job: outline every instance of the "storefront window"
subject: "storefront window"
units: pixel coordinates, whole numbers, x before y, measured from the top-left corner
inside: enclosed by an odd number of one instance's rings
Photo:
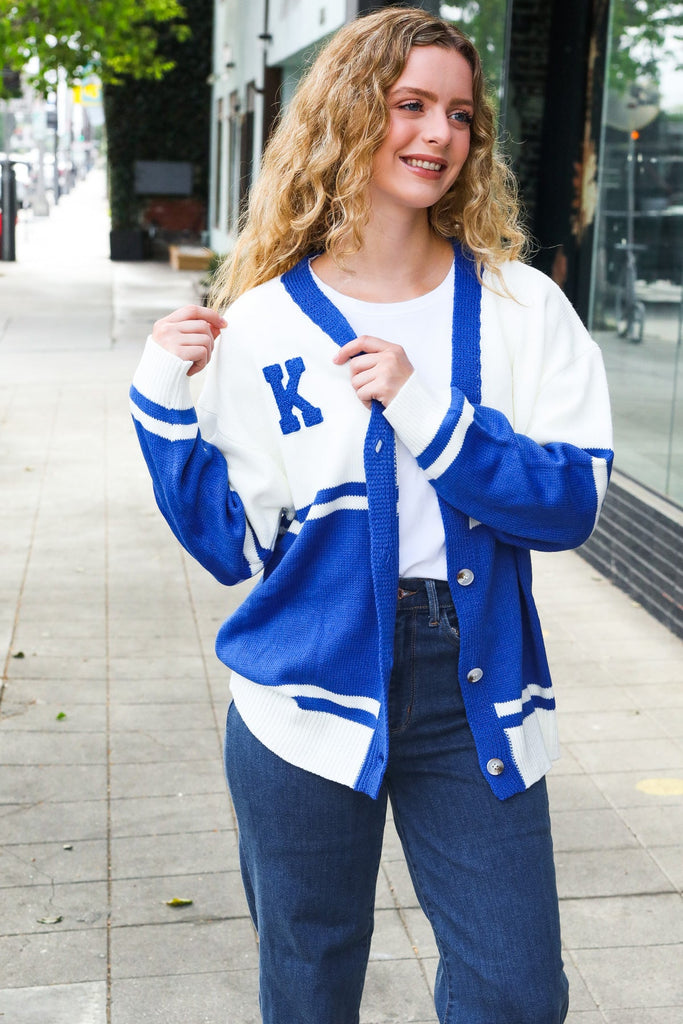
[[[491,97],[500,104],[503,83],[506,20],[508,4],[506,0],[468,0],[462,3],[446,3],[440,5],[440,16],[445,20],[452,22],[472,39],[479,52]]]
[[[615,466],[642,484],[683,505],[683,3],[659,3],[654,0],[613,0],[606,80],[601,165],[599,215],[593,264],[592,333],[603,349],[611,390],[615,427]]]

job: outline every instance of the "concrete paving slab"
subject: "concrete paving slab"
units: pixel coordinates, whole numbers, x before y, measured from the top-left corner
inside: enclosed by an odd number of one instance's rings
[[[49,930],[58,932],[87,929],[106,926],[108,911],[108,892],[106,882],[88,882],[84,883],[46,884],[9,888],[2,890],[3,915],[3,929],[8,934],[26,934],[33,933],[44,934]],[[56,918],[62,919],[52,925],[44,923]]]
[[[608,710],[592,710],[575,712],[565,710],[562,717],[562,732],[561,739],[563,743],[614,740],[634,740],[666,737],[667,733],[663,726],[649,712],[642,712],[640,708],[624,709],[612,708]]]
[[[611,808],[602,808],[594,809],[584,808],[580,810],[554,810],[552,817],[553,842],[556,853],[575,850],[625,849],[638,846],[638,842],[620,816],[619,812]]]
[[[104,838],[107,833],[107,804],[105,800],[75,800],[71,802],[50,802],[31,804],[3,805],[0,809],[0,822],[4,841],[15,845],[39,842],[69,842]]]
[[[242,971],[256,968],[258,959],[257,947],[251,922],[243,918],[219,921],[176,923],[114,928],[111,933],[113,979],[153,976],[200,974],[213,966],[229,971]]]
[[[133,926],[144,924],[196,923],[209,920],[229,922],[233,919],[250,919],[239,871],[235,870],[204,874],[173,875],[121,880],[112,882],[111,903],[111,920],[114,927]],[[191,906],[169,907],[166,902],[175,898],[193,900]]]
[[[52,730],[48,733],[40,733],[40,743],[28,743],[26,734],[18,730],[3,732],[0,747],[0,759],[3,764],[25,765],[59,764],[106,764],[107,755],[106,738],[103,734],[91,733],[82,733],[78,743],[74,743],[72,735],[63,732],[59,734]]]
[[[143,678],[124,678],[112,680],[110,686],[110,695],[113,707],[119,704],[123,705],[162,704],[181,704],[188,699],[188,681],[190,688],[189,692],[195,696],[206,691],[208,685],[206,679],[194,677],[190,680],[182,677],[172,679],[151,677]],[[224,669],[225,694],[227,692],[228,672]]]
[[[107,974],[107,933],[105,927],[91,927],[80,930],[47,930],[41,934],[0,935],[0,961],[2,968],[1,988],[23,988],[105,981]]]
[[[680,1024],[681,1018],[680,1006],[639,1007],[635,1009],[621,1008],[616,1011],[606,1009],[604,1013],[605,1024]]]
[[[666,673],[662,669],[661,674],[667,676],[658,683],[646,682],[641,681],[640,685],[632,684],[628,685],[628,691],[638,705],[652,709],[680,709],[683,705],[683,688],[681,684],[682,670],[678,665],[666,663]]]
[[[188,729],[184,731],[162,731],[147,729],[125,733],[112,733],[110,737],[110,753],[111,763],[128,763],[133,761],[141,765],[148,761],[157,762],[165,760],[205,760],[214,756],[219,748],[219,740],[214,729]]]
[[[197,795],[154,796],[111,800],[110,815],[112,834],[118,838],[147,835],[164,836],[181,833],[203,833],[216,829],[223,831],[233,827],[227,794],[223,792]]]
[[[27,886],[31,884],[60,884],[107,880],[107,844],[105,840],[70,840],[66,842],[44,842],[26,845],[18,844],[14,845],[4,844],[0,850],[0,877],[3,886]]]
[[[79,705],[90,704],[100,704],[106,701],[106,679],[80,679],[51,677],[47,678],[6,679],[4,692],[9,702],[25,701],[29,700],[44,704],[52,703],[64,705],[72,702]],[[4,742],[0,737],[0,753],[4,748]]]
[[[80,704],[73,701],[60,701],[56,703],[39,703],[32,697],[27,694],[25,700],[21,701],[16,693],[13,700],[3,701],[1,722],[3,731],[34,731],[43,730],[57,734],[68,734],[75,737],[73,741],[78,743],[77,736],[84,733],[102,734],[106,721],[106,708],[100,705],[89,703]]]
[[[164,1024],[216,1024],[226,1021],[242,1024],[258,1024],[261,1018],[258,1009],[258,970],[244,970],[224,971],[112,980],[111,1024],[158,1024],[162,1019]]]
[[[609,740],[598,742],[576,742],[566,745],[587,772],[595,773],[614,770],[615,766],[627,771],[640,770],[654,770],[665,768],[683,772],[683,749],[671,739],[663,739]]]
[[[19,350],[26,354],[51,353],[55,351],[88,351],[94,348],[110,349],[111,343],[111,319],[107,310],[84,314],[62,315],[58,321],[53,320],[51,315],[25,314],[19,319],[10,319],[0,339],[0,351],[4,348]]]
[[[683,851],[680,844],[678,846],[656,847],[652,847],[649,851],[653,859],[665,874],[672,884],[679,892],[683,891]]]
[[[414,959],[380,960],[369,961],[360,1017],[361,1024],[395,1024],[399,1021],[403,1024],[421,1023],[437,1024],[431,994],[420,966]]]
[[[569,739],[565,732],[565,719],[573,713],[580,712],[587,715],[594,712],[615,711],[636,711],[641,706],[627,688],[613,684],[608,676],[605,666],[594,663],[587,665],[583,665],[581,682],[577,683],[576,672],[560,664],[553,670],[553,683],[562,702],[563,715],[562,720],[563,740]],[[590,685],[584,685],[584,678],[592,679]],[[587,668],[587,676],[583,676]]]
[[[11,793],[18,803],[35,803],[41,801],[57,800],[71,793],[79,799],[92,800],[99,798],[106,791],[107,774],[105,765],[5,765],[0,766],[5,793]],[[4,720],[1,727],[5,728]]]
[[[593,775],[594,783],[614,807],[619,808],[646,806],[661,806],[672,805],[676,806],[681,804],[681,794],[678,790],[683,788],[683,773],[680,773],[680,786],[662,784],[659,792],[655,791],[657,787],[653,784],[653,780],[669,780],[673,777],[670,772],[662,769],[657,771],[617,772],[597,773]]]
[[[7,1024],[69,1024],[106,1024],[107,984],[103,981],[89,983],[65,985],[48,985],[43,987],[9,988],[0,991],[0,1015]]]
[[[548,778],[548,789],[551,812],[554,816],[559,811],[605,808],[609,806],[608,800],[591,777],[580,774],[572,774],[562,775],[551,772]]]
[[[107,675],[107,665],[105,657],[46,657],[38,655],[28,655],[24,659],[12,661],[8,669],[8,678],[17,679],[69,678],[76,680],[105,679]],[[54,594],[54,600],[74,600],[73,596],[65,599],[62,594]]]
[[[627,946],[666,945],[683,943],[683,902],[679,893],[624,897],[596,898],[589,900],[565,900],[561,901],[562,933],[565,946],[572,949]]]
[[[399,859],[388,861],[383,859],[382,863],[384,871],[395,900],[403,909],[410,908],[419,908],[419,903],[417,899],[407,866],[404,859]]]
[[[386,909],[376,909],[375,916],[375,928],[372,940],[370,954],[370,960],[389,960],[414,959],[415,953],[410,937],[406,929],[402,913],[394,907]]]
[[[162,844],[157,837],[146,836],[123,838],[113,838],[111,842],[111,875],[113,879],[122,879],[161,876],[182,876],[194,873],[218,874],[227,867],[237,867],[237,841],[233,831],[212,831],[202,834],[182,834],[165,836]]]
[[[683,845],[683,801],[677,803],[663,806],[648,806],[625,808],[619,812],[627,827],[631,830],[642,845],[648,847],[674,846],[680,849]]]
[[[204,678],[204,663],[202,658],[195,655],[175,656],[158,655],[154,657],[134,657],[114,656],[109,660],[110,678],[114,684],[119,679],[135,679],[158,678],[190,680]],[[133,607],[130,614],[136,614]]]
[[[115,764],[111,766],[111,794],[114,799],[123,797],[184,795],[214,793],[221,794],[227,802],[227,788],[221,762],[217,758],[204,760],[146,763],[143,773],[137,763]]]
[[[683,1006],[683,945],[673,946],[666,945],[573,950],[573,957],[588,987],[602,1010],[648,1008],[658,1006]]]
[[[564,968],[569,984],[570,1010],[580,1013],[588,1013],[597,1012],[599,1009],[585,982],[573,961],[571,950],[564,949],[563,954]]]
[[[212,709],[206,702],[206,687],[200,683],[196,688],[198,692],[192,696],[205,695],[202,703],[197,700],[171,703],[155,703],[151,702],[123,703],[119,701],[112,705],[110,716],[110,726],[112,732],[149,729],[173,731],[185,731],[189,729],[215,729],[216,724]]]
[[[400,914],[413,949],[420,960],[438,958],[438,951],[431,926],[422,911],[416,908],[401,908]]]
[[[652,893],[669,892],[674,888],[671,881],[657,865],[648,851],[638,848],[612,850],[566,851],[558,852],[555,859],[556,865],[558,890],[561,898],[589,898],[616,895],[634,895]]]

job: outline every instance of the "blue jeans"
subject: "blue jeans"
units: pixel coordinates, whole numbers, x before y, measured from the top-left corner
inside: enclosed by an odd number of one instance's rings
[[[459,636],[448,584],[439,581],[401,580],[397,610],[394,665],[389,694],[390,755],[384,783],[378,800],[287,764],[259,743],[247,729],[233,704],[229,710],[226,734],[226,771],[239,826],[241,868],[250,911],[259,935],[261,1013],[265,1024],[357,1024],[373,926],[374,899],[388,797],[418,899],[432,926],[440,955],[434,1001],[440,1024],[561,1024],[567,1014],[568,998],[560,951],[559,918],[545,780],[503,802],[495,798],[481,773],[463,705],[457,675]]]

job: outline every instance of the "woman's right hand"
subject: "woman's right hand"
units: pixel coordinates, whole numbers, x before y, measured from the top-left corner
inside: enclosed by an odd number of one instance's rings
[[[212,354],[215,341],[221,330],[227,326],[227,322],[215,311],[209,308],[191,305],[179,309],[155,323],[152,332],[152,339],[162,347],[183,360],[191,362],[192,366],[188,370],[188,377],[198,373],[208,364]]]

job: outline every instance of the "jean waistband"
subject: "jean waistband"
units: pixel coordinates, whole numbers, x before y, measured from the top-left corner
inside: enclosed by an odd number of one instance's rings
[[[453,602],[448,582],[443,580],[416,578],[400,578],[398,588],[397,611],[422,609],[429,610],[431,621],[439,621],[439,608],[453,608]]]

